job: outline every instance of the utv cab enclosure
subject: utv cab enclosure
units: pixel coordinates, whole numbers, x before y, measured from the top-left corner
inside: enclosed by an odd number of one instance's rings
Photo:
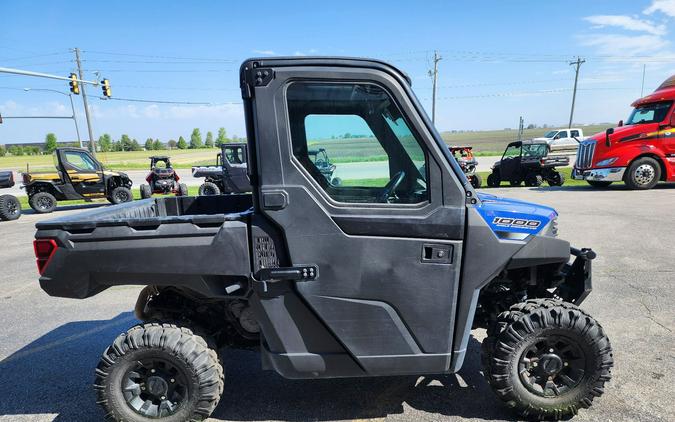
[[[188,192],[187,184],[179,183],[180,178],[175,170],[172,166],[170,161],[170,157],[166,156],[150,156],[150,172],[146,178],[147,184],[141,184],[140,189],[141,198],[144,199],[150,198],[154,194],[174,194],[178,196],[186,196]]]
[[[221,145],[221,153],[217,154],[216,166],[201,166],[192,168],[193,177],[199,178],[204,177],[205,181],[199,188],[199,195],[212,195],[251,192],[251,185],[247,169],[247,145],[244,143],[229,143]]]
[[[537,417],[569,417],[602,393],[613,363],[610,344],[601,326],[578,306],[591,291],[592,250],[571,248],[568,242],[557,237],[556,212],[550,208],[476,193],[414,96],[408,76],[380,61],[343,58],[268,58],[247,60],[241,67],[240,78],[247,128],[249,173],[253,194],[149,199],[38,223],[35,244],[41,287],[50,295],[77,298],[90,297],[113,285],[146,284],[136,304],[136,316],[144,322],[121,334],[104,353],[97,369],[95,387],[99,402],[112,419],[129,421],[205,419],[216,406],[225,382],[217,348],[259,346],[262,367],[294,379],[452,373],[462,368],[472,327],[488,329],[483,345],[485,376],[498,396],[516,410]],[[326,148],[345,148],[344,132],[362,135],[358,151],[368,150],[374,167],[352,166],[352,175],[340,185],[329,182],[310,158],[312,139],[328,139]]]
[[[124,173],[107,170],[90,152],[81,148],[65,147],[56,149],[53,154],[55,172],[29,172],[23,173],[23,186],[26,190],[31,208],[38,213],[50,213],[56,208],[58,200],[89,200],[97,198],[107,198],[110,203],[117,204],[134,200],[131,192],[132,180]]]
[[[550,146],[546,141],[538,140],[515,141],[508,145],[500,161],[493,165],[491,174],[487,178],[488,187],[499,187],[502,181],[508,181],[511,186],[519,186],[524,182],[526,186],[538,187],[545,181],[551,186],[562,186],[565,180],[564,175],[556,170],[556,166],[569,166],[569,157],[561,155],[550,155]]]

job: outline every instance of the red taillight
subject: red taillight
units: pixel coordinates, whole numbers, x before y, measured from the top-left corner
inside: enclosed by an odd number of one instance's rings
[[[180,178],[177,173],[174,172],[175,181],[179,181],[180,179]]]
[[[151,172],[146,178],[147,183],[150,184],[152,183],[153,173]]]
[[[35,239],[34,242],[34,248],[36,259],[37,267],[41,276],[43,274],[44,270],[58,247],[57,243],[52,239]]]

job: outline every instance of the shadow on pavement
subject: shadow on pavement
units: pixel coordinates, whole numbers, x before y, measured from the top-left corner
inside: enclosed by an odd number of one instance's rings
[[[58,205],[54,212],[57,217],[59,211],[82,210],[97,208],[103,206],[107,206],[112,205],[108,202],[96,202],[92,203],[64,205]],[[22,214],[38,214],[30,208],[26,208],[21,211]],[[44,215],[49,215],[48,213]]]
[[[362,378],[357,379],[301,380],[287,380],[273,372],[261,370],[259,353],[251,351],[230,350],[222,351],[226,377],[224,395],[212,417],[216,420],[241,421],[258,421],[273,420],[298,421],[317,420],[321,421],[380,418],[404,413],[404,406],[431,414],[429,418],[435,420],[442,416],[450,416],[485,419],[515,420],[506,407],[497,400],[480,373],[480,343],[472,337],[464,367],[458,375]],[[68,323],[51,331],[0,362],[0,415],[25,415],[36,417],[41,414],[52,414],[55,421],[66,422],[102,420],[103,414],[96,404],[92,386],[94,370],[103,351],[115,337],[137,322],[130,311],[107,321],[84,321]]]

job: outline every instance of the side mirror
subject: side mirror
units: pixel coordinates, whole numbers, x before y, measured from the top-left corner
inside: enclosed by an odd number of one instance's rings
[[[618,123],[618,127],[622,127],[624,125],[624,121],[622,120],[621,119]]]
[[[605,143],[607,147],[610,147],[611,143],[610,142],[610,134],[611,136],[614,132],[614,129],[612,128],[608,128],[606,131],[606,138]]]

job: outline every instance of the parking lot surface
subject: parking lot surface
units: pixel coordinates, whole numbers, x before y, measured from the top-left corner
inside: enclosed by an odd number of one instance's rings
[[[491,189],[487,192],[552,206],[559,211],[560,236],[578,247],[592,247],[599,255],[593,263],[593,292],[582,306],[605,327],[614,348],[615,368],[605,393],[589,410],[582,410],[576,421],[675,421],[675,401],[672,396],[675,373],[675,279],[675,224],[671,221],[675,208],[675,183],[647,191],[628,191],[619,186],[599,191],[586,187]],[[104,416],[95,403],[91,386],[100,354],[117,335],[136,322],[132,310],[140,287],[115,287],[84,301],[48,297],[39,287],[31,243],[36,221],[82,210],[70,209],[47,216],[27,214],[17,221],[0,223],[0,389],[0,421],[99,421]],[[261,372],[259,356],[253,351],[224,351],[225,392],[211,421],[345,421],[349,420],[440,421],[516,420],[504,405],[496,399],[480,373],[479,351],[484,332],[476,329],[465,364],[458,375],[325,380],[287,380],[271,372]]]

